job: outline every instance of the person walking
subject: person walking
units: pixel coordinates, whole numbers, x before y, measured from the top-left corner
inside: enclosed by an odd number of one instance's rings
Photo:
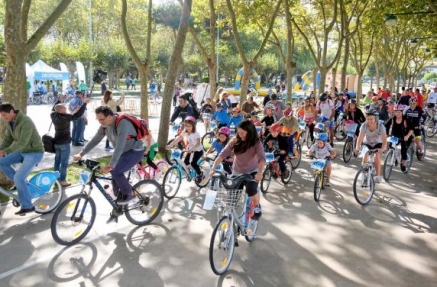
[[[14,214],[19,215],[23,215],[36,210],[32,203],[26,180],[28,176],[33,170],[36,165],[42,160],[44,153],[43,143],[34,123],[28,116],[17,110],[9,103],[0,104],[0,114],[2,119],[6,124],[4,135],[0,147],[0,170],[9,180],[13,181],[17,190],[21,206],[21,209]],[[21,163],[22,164],[14,169],[13,165]]]
[[[85,117],[83,114],[81,117],[73,121],[72,138],[72,145],[75,146],[84,146],[83,136],[85,128]],[[75,96],[71,101],[69,105],[69,109],[71,113],[76,110],[77,106],[82,106],[84,103],[85,98],[83,92],[79,90],[75,91]]]

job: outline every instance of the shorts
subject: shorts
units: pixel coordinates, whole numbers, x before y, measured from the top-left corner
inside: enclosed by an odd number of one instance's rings
[[[421,139],[422,136],[421,131],[419,128],[412,130],[414,131],[414,135],[416,139]]]
[[[369,148],[369,150],[377,149],[381,149],[382,147],[382,143],[378,143],[372,146],[368,144],[364,144],[365,146]]]
[[[248,196],[251,197],[257,194],[258,192],[258,184],[260,183],[254,180],[252,180],[242,184],[239,188],[239,189],[243,189],[244,185],[245,187],[245,189]],[[254,176],[258,173],[256,172],[254,172],[250,174],[253,176]]]
[[[327,128],[332,129],[335,127],[335,119],[333,119],[335,118],[331,119],[327,127]],[[322,117],[323,120],[322,120],[325,124],[326,126],[326,121],[329,121],[329,119],[325,117]]]

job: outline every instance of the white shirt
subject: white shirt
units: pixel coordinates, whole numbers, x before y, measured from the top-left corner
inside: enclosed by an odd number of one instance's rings
[[[329,119],[330,118],[332,113],[332,109],[335,107],[333,101],[329,99],[327,99],[324,103],[320,101],[317,102],[316,107],[317,110],[320,110],[321,116],[322,116]]]
[[[200,140],[200,135],[197,131],[194,133],[189,134],[185,132],[185,133],[182,134],[184,142],[188,143],[186,149],[190,149],[197,144],[197,140]],[[194,151],[199,151],[203,150],[203,148],[201,144],[199,144],[198,147],[193,150]]]
[[[436,104],[437,100],[437,92],[431,92],[428,97],[427,102],[428,103]]]
[[[330,154],[333,149],[330,144],[326,142],[323,148],[320,149],[318,146],[317,142],[311,146],[310,151],[315,153],[314,154],[315,158],[320,159],[326,159],[326,157],[330,156]]]

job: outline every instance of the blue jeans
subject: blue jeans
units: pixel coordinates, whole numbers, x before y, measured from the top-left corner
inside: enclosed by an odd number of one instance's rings
[[[0,158],[0,170],[9,180],[13,181],[17,189],[20,202],[22,208],[30,208],[33,206],[26,181],[27,177],[38,163],[42,160],[44,154],[43,152],[25,153],[19,152],[15,152]],[[18,163],[22,164],[15,170],[11,165]]]
[[[130,150],[124,153],[123,153],[115,166],[113,170],[110,171],[112,178],[113,191],[115,195],[118,195],[120,191],[124,195],[128,195],[132,194],[132,187],[127,179],[124,174],[125,172],[130,170],[134,166],[143,158],[143,150],[138,151]]]
[[[65,144],[55,144],[55,156],[54,167],[54,171],[59,171],[60,173],[60,181],[65,181],[66,179],[68,163],[69,162],[70,150],[71,148],[69,143]]]
[[[288,136],[287,140],[288,146],[288,153],[292,155],[294,154],[294,138],[296,134],[296,132],[294,133],[289,136]]]
[[[82,140],[83,134],[85,127],[85,120],[84,118],[80,118],[78,119],[73,121],[72,140],[72,144],[75,145],[79,144]]]

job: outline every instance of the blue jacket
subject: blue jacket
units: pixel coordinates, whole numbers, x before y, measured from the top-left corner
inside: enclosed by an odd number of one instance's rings
[[[226,124],[226,126],[229,122],[229,119],[228,114],[226,110],[222,108],[221,111],[215,111],[212,117],[211,116],[211,120],[217,120],[219,124]]]
[[[237,115],[239,116],[233,116],[231,117],[229,122],[227,126],[230,127],[232,124],[233,123],[235,127],[235,129],[238,125],[243,119],[243,115],[241,114]]]

